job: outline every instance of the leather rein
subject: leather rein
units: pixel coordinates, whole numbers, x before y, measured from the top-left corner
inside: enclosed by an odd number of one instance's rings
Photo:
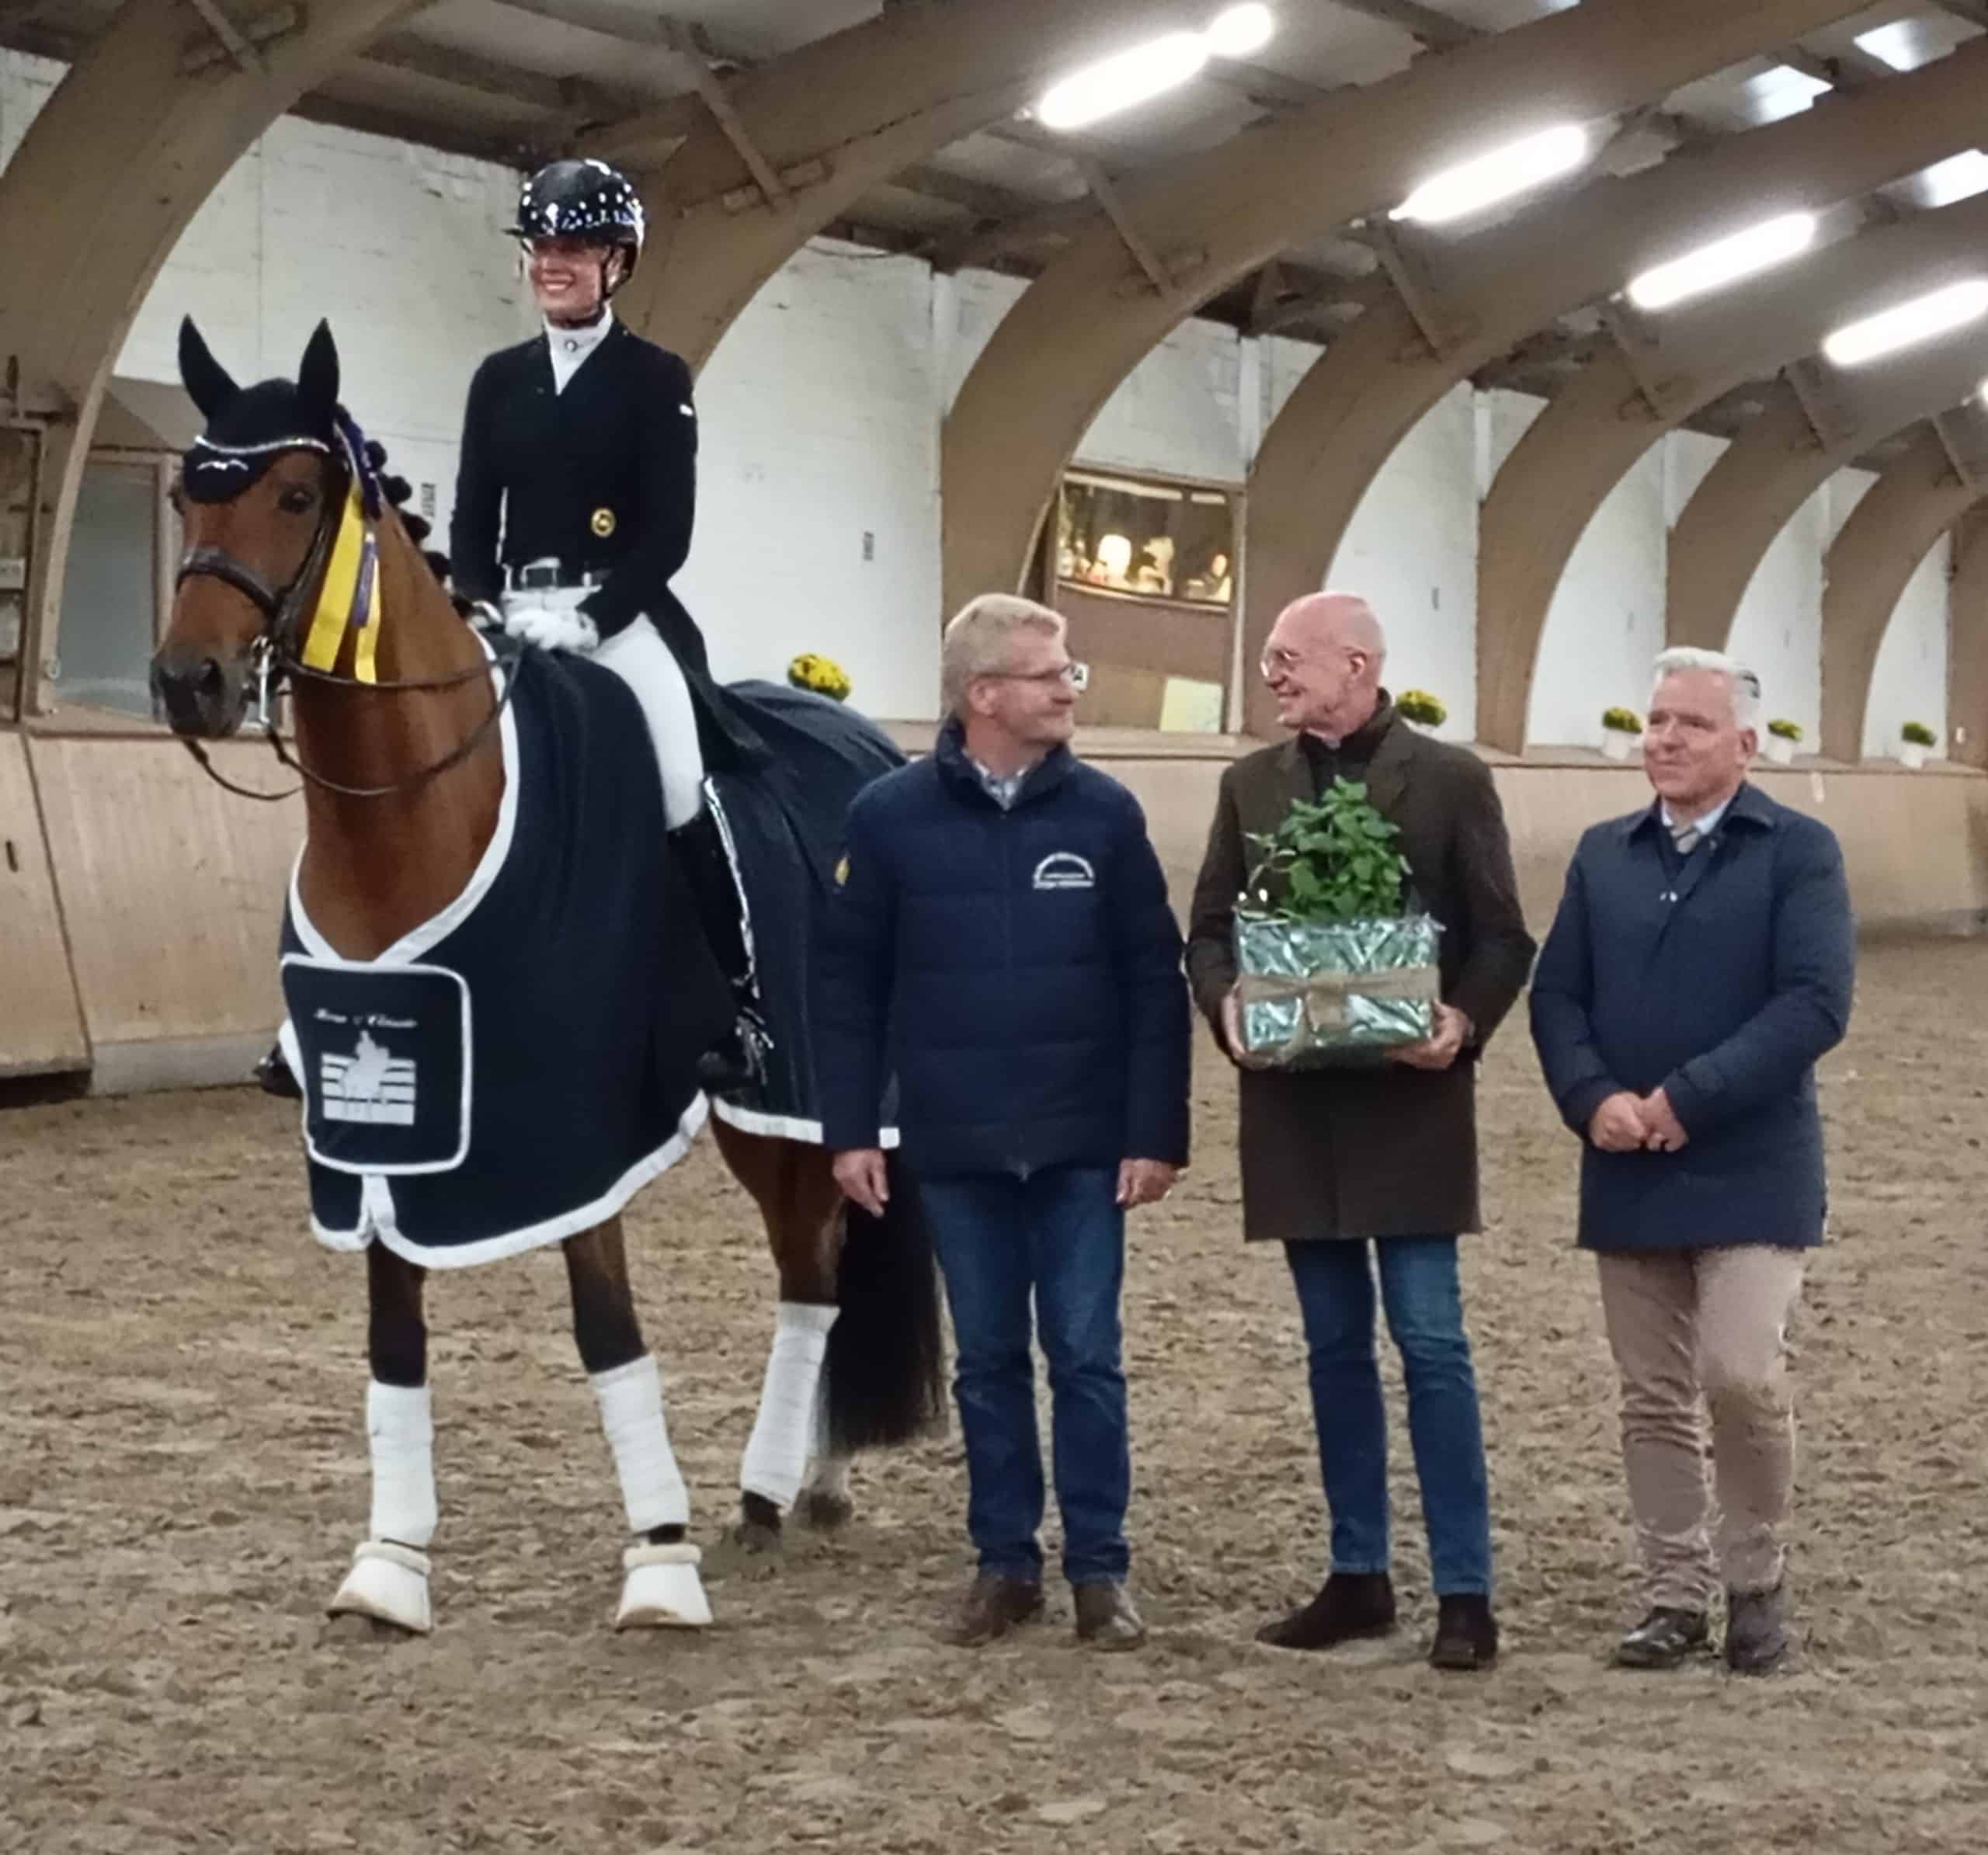
[[[408,793],[468,759],[497,725],[515,690],[523,646],[495,650],[492,660],[443,677],[362,682],[304,664],[294,644],[305,603],[324,572],[340,518],[342,499],[328,496],[311,544],[295,575],[282,588],[273,587],[259,573],[222,548],[207,545],[186,550],[176,571],[175,592],[190,578],[217,578],[244,596],[262,617],[262,627],[249,648],[261,725],[279,762],[299,776],[301,784],[281,792],[260,792],[238,785],[217,770],[203,742],[189,735],[179,737],[203,771],[226,791],[262,802],[280,802],[294,796],[308,784],[348,798],[376,799]],[[348,690],[404,693],[447,690],[493,673],[502,674],[502,693],[477,727],[450,753],[398,781],[370,787],[346,784],[314,771],[294,758],[282,742],[271,700],[287,681],[307,680]]]

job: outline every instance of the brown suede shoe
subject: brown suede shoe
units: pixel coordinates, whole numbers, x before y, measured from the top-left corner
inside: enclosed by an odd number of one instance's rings
[[[1104,1579],[1072,1586],[1076,1617],[1076,1634],[1079,1641],[1101,1652],[1124,1651],[1138,1648],[1145,1641],[1146,1627],[1123,1583]]]
[[[943,1640],[956,1646],[977,1647],[999,1638],[1018,1625],[1034,1620],[1043,1611],[1044,1599],[1041,1583],[984,1572],[976,1576],[939,1631]]]
[[[1395,1627],[1396,1609],[1390,1579],[1387,1573],[1357,1574],[1334,1572],[1310,1602],[1284,1616],[1265,1623],[1255,1634],[1257,1642],[1281,1648],[1307,1651],[1326,1650],[1351,1641],[1387,1635]]]

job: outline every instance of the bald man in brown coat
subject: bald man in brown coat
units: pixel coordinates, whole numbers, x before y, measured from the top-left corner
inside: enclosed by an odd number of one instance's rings
[[[1496,1659],[1489,1502],[1476,1390],[1458,1287],[1456,1237],[1480,1228],[1474,1096],[1476,1059],[1523,988],[1535,947],[1523,920],[1504,820],[1488,768],[1470,751],[1429,739],[1400,720],[1381,683],[1386,649],[1380,624],[1364,599],[1329,592],[1301,598],[1278,617],[1260,665],[1291,740],[1244,757],[1225,772],[1193,904],[1187,964],[1197,1002],[1239,1070],[1239,1145],[1246,1237],[1284,1244],[1303,1317],[1332,1541],[1330,1575],[1308,1604],[1263,1626],[1258,1639],[1287,1648],[1320,1649],[1394,1628],[1384,1412],[1374,1350],[1375,1278],[1408,1383],[1410,1431],[1425,1509],[1439,1619],[1430,1659],[1443,1669],[1482,1669]],[[1340,776],[1365,783],[1373,804],[1399,827],[1417,903],[1441,922],[1441,997],[1434,1036],[1378,1068],[1282,1072],[1244,1060],[1238,1033],[1232,912],[1250,863],[1246,835],[1274,830],[1295,799],[1313,799]]]

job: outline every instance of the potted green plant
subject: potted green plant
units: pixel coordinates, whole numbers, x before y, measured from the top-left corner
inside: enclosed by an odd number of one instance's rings
[[[1636,711],[1620,705],[1605,708],[1601,718],[1603,732],[1602,750],[1608,758],[1618,761],[1629,760],[1642,733],[1643,721]]]
[[[1395,700],[1395,710],[1403,719],[1418,726],[1431,728],[1438,728],[1448,719],[1447,706],[1432,693],[1419,689],[1403,690]]]
[[[1235,909],[1234,939],[1244,1048],[1253,1055],[1284,1068],[1347,1066],[1376,1061],[1388,1049],[1422,1041],[1433,1033],[1440,924],[1408,905],[1409,867],[1399,847],[1399,829],[1373,807],[1364,784],[1340,780],[1315,801],[1296,800],[1275,831],[1249,835],[1257,856]]]
[[[1799,724],[1785,718],[1773,718],[1767,722],[1766,735],[1762,744],[1766,757],[1775,764],[1785,766],[1792,764],[1804,733]]]
[[[1902,764],[1909,769],[1916,770],[1923,768],[1929,751],[1938,745],[1938,737],[1927,724],[1914,721],[1907,721],[1900,728],[1901,746],[1899,757]]]

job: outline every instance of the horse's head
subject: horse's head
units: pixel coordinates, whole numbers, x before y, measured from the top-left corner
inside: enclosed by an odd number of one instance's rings
[[[151,666],[151,686],[176,734],[215,738],[235,731],[244,717],[258,646],[280,655],[292,649],[298,613],[311,610],[347,485],[338,422],[339,357],[328,326],[321,323],[306,348],[296,382],[274,379],[243,389],[221,367],[189,318],[180,332],[179,365],[186,390],[207,422],[201,436],[186,454],[178,495],[186,535],[170,623]]]

